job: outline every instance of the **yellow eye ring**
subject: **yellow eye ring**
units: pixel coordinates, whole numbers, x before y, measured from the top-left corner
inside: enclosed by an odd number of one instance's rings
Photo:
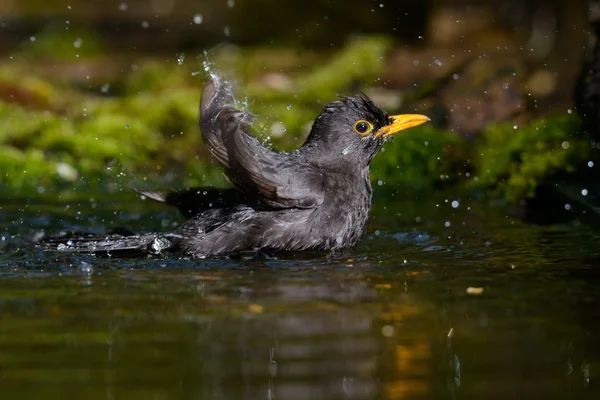
[[[364,136],[368,135],[373,129],[373,125],[368,121],[364,120],[360,120],[355,123],[354,128],[354,129],[359,135]]]

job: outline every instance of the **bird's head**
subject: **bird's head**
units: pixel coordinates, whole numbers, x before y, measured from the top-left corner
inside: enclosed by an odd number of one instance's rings
[[[340,100],[328,104],[314,122],[309,135],[303,147],[310,150],[311,155],[317,158],[317,162],[321,164],[334,164],[347,165],[346,161],[359,167],[366,167],[381,148],[384,142],[393,134],[429,121],[428,117],[416,114],[408,114],[391,116],[380,108],[366,95],[361,94],[353,97],[344,97]]]

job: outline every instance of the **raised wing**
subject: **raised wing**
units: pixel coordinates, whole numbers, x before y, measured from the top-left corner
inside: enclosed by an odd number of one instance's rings
[[[230,86],[220,78],[212,77],[205,87],[200,108],[200,126],[206,146],[215,159],[221,163],[230,182],[239,190],[247,194],[258,196],[263,203],[280,208],[312,208],[322,203],[324,195],[322,185],[324,177],[319,169],[305,162],[294,153],[280,153],[267,149],[250,132],[250,125],[252,118],[249,114],[235,108]]]
[[[227,149],[225,142],[229,132],[238,128],[241,124],[245,125],[249,128],[252,118],[250,114],[240,111],[233,107],[235,101],[232,94],[230,85],[219,77],[211,75],[204,88],[200,105],[200,118],[199,122],[202,138],[207,148],[213,157],[225,167],[229,167],[234,163],[230,163]]]

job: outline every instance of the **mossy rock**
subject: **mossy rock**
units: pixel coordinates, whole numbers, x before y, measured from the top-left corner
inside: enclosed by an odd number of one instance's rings
[[[382,151],[375,158],[372,163],[372,176],[379,186],[379,182],[386,187],[382,189],[406,189],[420,191],[434,188],[456,180],[458,165],[463,164],[464,157],[460,150],[465,144],[463,139],[458,135],[450,132],[440,131],[430,125],[423,125],[395,135],[390,143],[386,143]]]
[[[0,158],[0,185],[12,188],[21,188],[25,187],[32,188],[36,188],[40,186],[56,183],[58,177],[56,171],[56,163],[49,162],[42,151],[38,149],[30,149],[23,151],[10,146],[0,145],[0,153],[3,155]]]
[[[198,74],[192,70],[196,69],[200,69],[200,62],[191,61],[184,65],[178,65],[176,59],[171,60],[151,60],[137,66],[137,69],[130,74],[125,82],[125,94],[134,95],[146,92],[152,93],[156,93],[166,89],[171,90],[175,88],[180,88],[191,87],[195,84],[199,86],[200,78],[195,76]]]
[[[540,184],[557,175],[571,174],[582,168],[586,168],[588,161],[598,158],[600,152],[591,146],[589,140],[582,138],[582,125],[576,116],[565,116],[537,120],[520,127],[513,124],[506,123],[489,125],[484,131],[476,150],[476,173],[479,181],[473,181],[476,186],[489,188],[494,195],[501,196],[514,203],[525,197],[532,197]]]
[[[52,83],[36,74],[26,67],[24,67],[16,62],[13,66],[8,65],[0,68],[0,102],[18,105],[31,110],[47,110],[58,111],[62,110],[67,106],[69,98],[76,100],[79,96],[68,88]]]
[[[361,83],[370,85],[375,83],[385,66],[386,55],[392,43],[387,37],[370,36],[359,38],[353,40],[321,66],[310,72],[302,73],[292,77],[291,85],[281,89],[265,88],[263,83],[250,83],[244,93],[250,98],[258,102],[290,102],[302,104],[310,104],[327,102],[331,99],[341,94],[349,94],[358,88]]]

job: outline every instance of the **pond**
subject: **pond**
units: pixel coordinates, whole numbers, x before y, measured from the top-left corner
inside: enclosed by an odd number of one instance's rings
[[[128,194],[86,193],[68,200],[45,197],[2,200],[0,207],[0,379],[3,398],[164,399],[168,398],[261,399],[580,398],[598,398],[600,373],[600,235],[577,221],[559,225],[541,226],[524,224],[503,209],[463,194],[441,192],[425,195],[376,195],[369,237],[355,251],[339,256],[308,254],[277,257],[269,253],[228,259],[181,260],[173,256],[151,259],[121,259],[47,253],[33,248],[30,243],[41,231],[76,230],[104,232],[121,225],[136,230],[166,230],[180,219],[176,213]]]

